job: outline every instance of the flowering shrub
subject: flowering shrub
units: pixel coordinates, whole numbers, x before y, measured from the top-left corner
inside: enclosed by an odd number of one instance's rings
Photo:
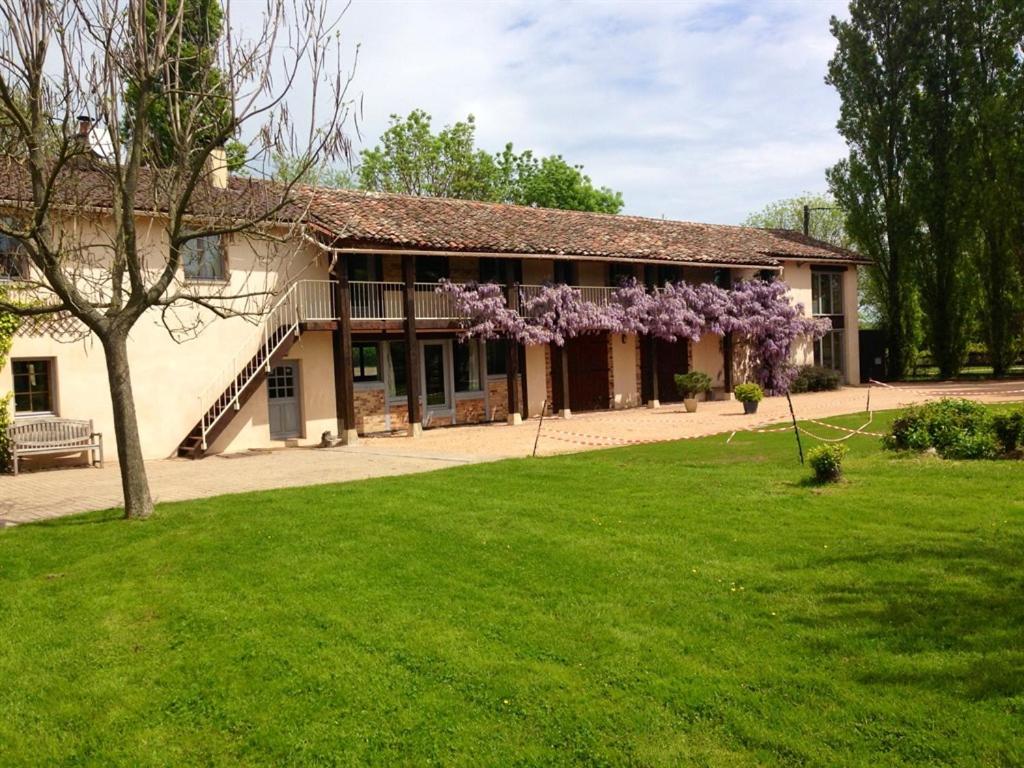
[[[612,291],[607,306],[583,300],[579,289],[564,285],[544,285],[535,294],[522,298],[520,310],[509,307],[503,288],[493,284],[459,284],[443,281],[438,290],[450,296],[457,314],[464,318],[463,334],[487,339],[508,338],[527,345],[555,343],[559,347],[580,334],[606,332],[650,335],[670,341],[684,339],[695,342],[707,333],[722,335],[730,332],[748,347],[756,380],[768,393],[786,392],[797,372],[790,360],[793,344],[802,337],[819,338],[829,329],[828,321],[803,316],[803,306],[791,302],[785,283],[756,280],[744,282],[728,291],[709,283],[693,286],[684,282],[667,283],[653,294],[633,278]]]
[[[808,452],[808,461],[814,473],[815,480],[820,483],[837,482],[842,476],[842,462],[848,451],[845,445],[839,444],[823,444],[811,448]]]
[[[754,362],[754,376],[765,390],[773,394],[787,392],[798,371],[790,360],[793,344],[801,338],[820,339],[831,327],[829,320],[803,316],[803,305],[791,303],[785,283],[754,280],[741,283],[730,292],[731,301],[725,327],[741,338],[749,346]]]

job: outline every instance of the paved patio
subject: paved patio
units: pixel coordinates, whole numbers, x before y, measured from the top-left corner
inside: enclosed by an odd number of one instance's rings
[[[154,496],[157,502],[177,501],[232,493],[331,483],[436,470],[450,466],[531,455],[538,430],[538,419],[513,427],[503,424],[428,429],[418,440],[400,436],[365,437],[358,445],[328,449],[300,448],[209,457],[200,461],[173,459],[149,462],[147,467]],[[765,398],[756,416],[744,416],[740,402],[702,403],[698,412],[687,415],[681,405],[573,415],[572,419],[545,418],[538,443],[538,455],[552,455],[657,441],[675,440],[755,428],[789,419],[786,398]],[[32,472],[0,477],[0,526],[119,506],[122,501],[117,467],[110,464],[105,469],[79,468]],[[870,388],[871,405],[874,410],[890,409],[943,396],[964,396],[987,402],[1024,401],[1024,382],[1000,382],[921,384]],[[865,387],[853,387],[831,392],[792,396],[798,419],[819,418],[865,411],[869,390]]]

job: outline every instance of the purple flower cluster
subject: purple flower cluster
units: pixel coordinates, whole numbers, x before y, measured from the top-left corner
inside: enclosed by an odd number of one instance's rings
[[[830,328],[828,321],[803,316],[803,306],[791,302],[785,283],[756,280],[741,282],[729,291],[710,284],[667,283],[652,293],[633,278],[612,291],[607,305],[584,300],[578,288],[552,283],[520,296],[516,307],[510,307],[501,285],[443,282],[438,290],[451,298],[456,315],[463,318],[463,335],[486,339],[507,338],[526,345],[549,344],[564,345],[567,340],[583,334],[604,332],[649,335],[671,341],[684,339],[695,342],[708,333],[721,336],[729,333],[746,348],[755,378],[771,394],[787,391],[796,373],[790,357],[794,343],[805,338],[818,339]]]

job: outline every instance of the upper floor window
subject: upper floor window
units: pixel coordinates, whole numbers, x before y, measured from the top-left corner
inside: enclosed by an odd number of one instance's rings
[[[28,277],[28,260],[22,242],[16,238],[0,234],[0,281],[19,280]]]
[[[421,256],[416,258],[415,266],[416,278],[416,282],[427,283],[435,283],[441,280],[449,278],[449,266],[447,257],[439,256]]]
[[[842,284],[843,274],[839,271],[812,271],[812,314],[818,316],[837,316],[843,314],[843,307]]]
[[[48,359],[13,359],[12,364],[14,400],[14,413],[24,415],[54,412],[54,401],[53,390],[54,378],[52,374],[53,361]]]
[[[727,289],[732,287],[732,279],[731,270],[727,268],[718,268],[714,270],[713,277],[713,283],[720,288]]]
[[[213,281],[221,281],[226,280],[226,251],[224,247],[224,238],[215,235],[193,238],[182,245],[182,260],[186,280]]]
[[[504,282],[503,261],[497,258],[489,257],[483,257],[479,259],[478,268],[479,283],[495,283],[499,284]]]
[[[812,274],[812,315],[820,317],[829,317],[832,329],[814,344],[814,364],[843,372],[845,365],[843,297],[842,287],[843,275],[842,271],[814,270]]]

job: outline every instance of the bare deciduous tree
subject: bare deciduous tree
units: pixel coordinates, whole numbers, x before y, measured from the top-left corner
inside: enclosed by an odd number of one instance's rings
[[[190,47],[182,44],[188,4],[181,0],[0,0],[0,153],[0,207],[0,233],[21,241],[27,263],[15,296],[0,302],[0,308],[28,320],[57,316],[73,318],[100,342],[105,354],[127,517],[144,518],[153,511],[135,412],[127,344],[130,331],[147,311],[159,312],[171,332],[195,331],[183,308],[199,308],[208,317],[259,314],[274,286],[235,281],[220,286],[183,280],[183,260],[200,239],[226,236],[264,239],[278,245],[267,252],[296,247],[303,211],[294,183],[227,178],[223,147],[229,140],[249,136],[247,161],[257,165],[283,153],[295,159],[297,175],[350,153],[343,129],[349,107],[345,95],[351,78],[344,74],[335,20],[318,0],[266,0],[261,21],[253,22],[253,3],[246,3],[248,33],[231,28],[231,5],[225,4],[226,33],[216,46],[216,65],[197,78],[193,68],[185,84],[180,74]],[[295,121],[285,98],[299,77],[311,92],[310,113]],[[173,163],[160,168],[148,167],[157,141],[173,142]],[[88,141],[94,125],[106,129],[102,148]],[[157,137],[151,123],[158,109],[164,126]],[[163,246],[154,250],[152,227]]]

